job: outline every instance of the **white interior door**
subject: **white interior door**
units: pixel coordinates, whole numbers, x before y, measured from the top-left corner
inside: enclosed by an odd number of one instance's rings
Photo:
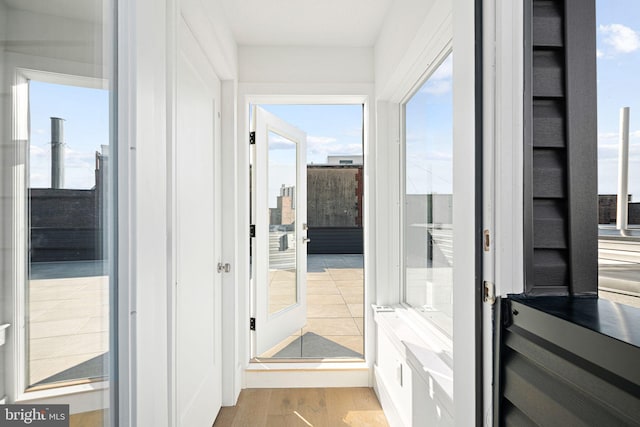
[[[256,146],[255,151],[254,190],[255,208],[252,213],[256,231],[254,262],[254,279],[255,305],[254,310],[256,325],[254,355],[259,356],[304,326],[307,312],[306,291],[306,134],[260,107],[253,109]]]
[[[183,23],[180,27],[177,94],[177,140],[175,152],[176,208],[177,235],[176,240],[177,275],[176,296],[176,397],[178,425],[186,427],[212,426],[221,405],[221,275],[217,270],[221,252],[220,126],[219,117],[220,82],[209,66],[186,27]]]

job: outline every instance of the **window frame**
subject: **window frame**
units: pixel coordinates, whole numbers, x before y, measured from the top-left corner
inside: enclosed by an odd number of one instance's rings
[[[15,89],[13,95],[12,130],[14,141],[24,141],[24,147],[17,147],[16,155],[24,158],[26,167],[15,174],[13,190],[15,197],[13,210],[14,224],[12,237],[15,245],[13,264],[13,305],[13,364],[13,393],[15,403],[60,404],[69,404],[69,396],[74,395],[73,404],[77,406],[79,413],[104,408],[105,401],[110,409],[118,403],[109,399],[115,391],[111,390],[111,378],[117,377],[117,372],[110,372],[101,379],[77,380],[73,380],[41,389],[30,389],[27,378],[29,366],[28,355],[28,322],[27,318],[28,304],[27,290],[29,261],[29,201],[28,197],[30,134],[30,82],[34,80],[46,83],[117,91],[116,83],[110,90],[107,78],[75,75],[20,67],[15,67],[14,74]],[[109,234],[113,242],[110,249],[110,256],[114,259],[108,273],[114,283],[110,285],[117,289],[118,276],[117,261],[118,252],[117,225],[117,149],[113,149],[112,173],[109,178],[113,187],[112,194],[115,198],[112,216],[109,220],[110,229]],[[111,299],[110,304],[109,327],[114,329],[117,307]],[[117,347],[114,343],[115,330],[110,332],[109,347],[114,356],[118,358]],[[111,142],[117,143],[117,125],[112,116],[110,126],[114,134]],[[113,369],[114,363],[110,359],[109,365]],[[96,402],[100,402],[100,408],[96,408]],[[113,105],[110,110],[117,107]]]
[[[399,129],[400,133],[399,146],[399,198],[398,202],[399,210],[399,255],[399,304],[408,311],[410,318],[422,329],[430,331],[440,342],[444,347],[450,350],[453,348],[453,334],[446,333],[439,325],[422,315],[417,309],[406,302],[405,233],[406,198],[406,139],[407,135],[406,126],[406,106],[413,98],[427,81],[432,77],[439,68],[453,52],[453,40],[449,39],[434,57],[425,71],[406,94],[402,97],[399,103]],[[452,104],[455,99],[452,97]]]

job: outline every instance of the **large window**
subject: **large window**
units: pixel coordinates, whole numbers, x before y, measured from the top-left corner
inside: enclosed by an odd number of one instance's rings
[[[404,160],[403,223],[404,302],[430,320],[448,335],[452,336],[453,288],[453,138],[452,54],[449,54],[404,106],[405,128]]]
[[[640,70],[640,4],[634,0],[622,0],[614,2],[599,0],[596,4],[597,35],[598,111],[598,192],[599,214],[599,295],[604,298],[626,304],[640,307],[640,97],[640,82],[637,77]]]
[[[8,324],[8,340],[0,348],[0,398],[6,396],[8,403],[20,402],[41,403],[54,396],[71,405],[71,425],[109,425],[112,413],[109,385],[114,375],[115,310],[116,282],[115,159],[117,154],[115,124],[115,9],[113,0],[46,2],[0,0],[0,287],[2,305],[0,324]],[[87,411],[91,414],[73,414]]]

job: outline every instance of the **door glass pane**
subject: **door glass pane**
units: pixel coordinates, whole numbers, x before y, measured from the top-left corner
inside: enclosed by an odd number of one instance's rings
[[[453,192],[453,130],[452,126],[453,104],[451,84],[452,56],[451,53],[405,105],[405,148],[404,241],[403,245],[404,261],[404,301],[447,333],[452,336],[453,282],[453,227],[452,214]]]
[[[269,240],[269,314],[275,313],[297,303],[296,242],[296,188],[297,144],[289,139],[273,132],[269,132],[268,139],[269,148],[268,153],[268,172]]]

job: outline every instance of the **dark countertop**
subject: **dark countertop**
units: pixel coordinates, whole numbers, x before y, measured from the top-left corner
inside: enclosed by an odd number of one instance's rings
[[[640,348],[640,308],[633,307],[613,302],[602,298],[588,297],[539,297],[531,298],[511,295],[510,299],[572,323],[582,326],[591,330]]]

